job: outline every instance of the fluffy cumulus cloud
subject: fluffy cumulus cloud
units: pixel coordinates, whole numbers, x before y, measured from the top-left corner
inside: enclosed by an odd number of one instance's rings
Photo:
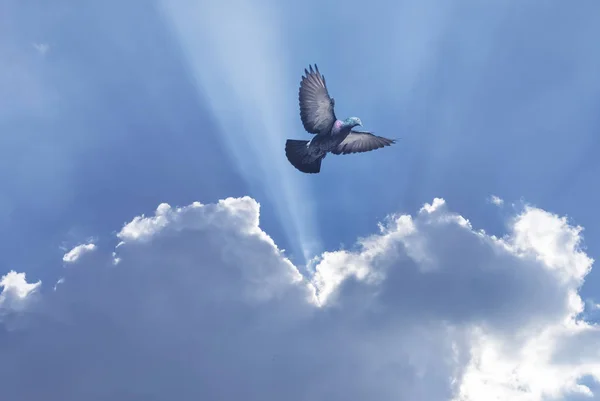
[[[526,207],[508,222],[506,235],[500,238],[473,228],[467,219],[450,211],[443,199],[436,199],[412,215],[392,215],[380,224],[378,233],[358,240],[354,249],[323,253],[309,266],[310,276],[302,275],[259,225],[259,204],[248,197],[176,208],[162,203],[152,216],[138,216],[120,229],[116,250],[100,247],[77,262],[87,268],[68,269],[58,286],[27,282],[24,274],[11,272],[2,279],[0,301],[2,313],[0,385],[3,400],[162,400],[166,399],[289,400],[449,400],[453,401],[578,399],[592,395],[594,378],[600,378],[600,334],[596,326],[581,319],[584,304],[577,293],[593,262],[581,248],[582,229],[563,218],[534,207]]]
[[[88,243],[86,244],[82,244],[78,245],[73,248],[68,252],[64,254],[63,258],[63,262],[68,263],[74,263],[78,261],[84,254],[92,252],[96,249],[96,245],[92,243]]]
[[[504,204],[504,200],[499,197],[495,195],[491,195],[489,199],[489,201],[493,204],[497,206],[501,206]]]
[[[0,294],[0,311],[15,311],[22,310],[27,303],[31,299],[31,295],[40,287],[41,282],[31,283],[27,282],[25,273],[18,273],[14,271],[11,271],[1,278],[0,283],[0,287],[2,287],[2,291]]]

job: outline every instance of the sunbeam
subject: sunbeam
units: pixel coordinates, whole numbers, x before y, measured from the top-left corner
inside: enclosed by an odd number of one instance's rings
[[[162,6],[179,40],[198,87],[209,100],[215,116],[226,136],[225,141],[238,164],[239,170],[250,186],[264,191],[277,208],[276,212],[293,247],[293,253],[300,253],[306,263],[320,248],[320,239],[316,228],[309,183],[287,164],[283,150],[285,140],[295,130],[300,129],[296,100],[295,89],[290,85],[294,81],[286,64],[286,51],[280,40],[282,33],[275,23],[273,8],[267,9],[258,4],[251,5],[241,1],[231,0],[226,4],[214,5],[193,0],[184,0],[179,2],[163,1]],[[229,9],[244,10],[232,14]]]

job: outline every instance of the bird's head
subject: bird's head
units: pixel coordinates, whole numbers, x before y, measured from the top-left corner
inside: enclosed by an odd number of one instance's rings
[[[356,126],[362,126],[362,122],[361,122],[360,118],[356,117],[350,117],[345,120],[345,125],[349,126],[352,128]]]

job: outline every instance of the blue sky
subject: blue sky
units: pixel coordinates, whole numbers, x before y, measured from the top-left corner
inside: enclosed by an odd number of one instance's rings
[[[180,0],[85,3],[7,0],[0,5],[0,83],[0,255],[0,273],[26,272],[28,282],[53,283],[64,275],[63,254],[79,244],[90,242],[109,248],[121,241],[114,235],[136,215],[151,215],[163,201],[176,208],[198,201],[210,205],[226,198],[248,196],[260,203],[260,226],[303,273],[306,259],[343,249],[354,249],[357,239],[377,233],[377,224],[392,214],[413,214],[436,197],[444,199],[451,210],[468,219],[473,227],[501,237],[509,232],[513,219],[528,204],[569,219],[570,224],[583,226],[585,253],[594,260],[600,257],[600,190],[595,183],[600,167],[596,154],[600,150],[598,106],[600,101],[600,58],[594,38],[600,37],[598,2],[488,1],[436,1],[298,2],[224,0],[220,2]],[[365,128],[385,137],[402,137],[395,146],[364,154],[326,157],[320,175],[303,175],[288,164],[283,150],[286,138],[309,139],[299,120],[297,92],[303,69],[317,62],[336,101],[337,117],[360,116]],[[592,304],[600,287],[600,276],[592,269],[578,295]],[[505,200],[501,208],[488,200],[494,194]]]

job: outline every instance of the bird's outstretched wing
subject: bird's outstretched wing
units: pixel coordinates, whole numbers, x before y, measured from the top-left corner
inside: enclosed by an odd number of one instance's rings
[[[313,134],[318,134],[329,135],[336,118],[334,111],[334,100],[329,96],[325,81],[325,77],[321,75],[315,63],[315,69],[309,65],[310,71],[305,69],[305,74],[302,78],[299,91],[299,100],[301,121],[306,131]]]
[[[370,151],[394,144],[395,140],[390,139],[374,135],[369,132],[354,131],[353,129],[348,135],[332,152],[332,153],[337,155],[364,152]]]

